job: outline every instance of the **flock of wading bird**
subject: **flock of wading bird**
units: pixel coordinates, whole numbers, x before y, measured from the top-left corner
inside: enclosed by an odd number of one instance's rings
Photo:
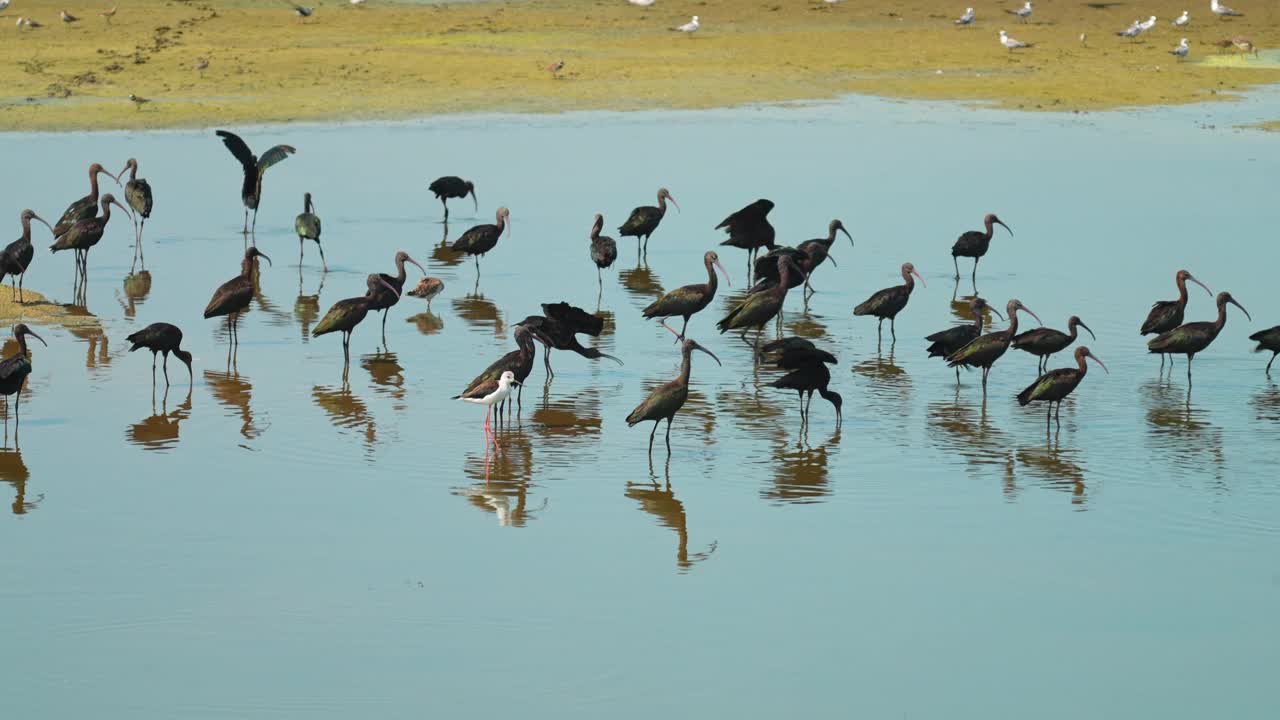
[[[769,385],[799,394],[802,425],[807,423],[814,392],[834,405],[837,425],[841,420],[842,396],[830,389],[833,354],[800,337],[781,337],[783,304],[789,291],[802,285],[806,300],[814,292],[809,280],[827,260],[840,232],[854,242],[841,220],[830,221],[827,235],[787,247],[779,246],[768,216],[775,204],[762,198],[729,215],[715,227],[729,235],[720,245],[747,250],[748,276],[754,281],[747,293],[716,325],[721,333],[737,330],[752,349],[754,362],[771,364],[786,373]],[[975,322],[929,334],[927,352],[956,369],[981,369],[984,396],[991,367],[1012,347],[1039,357],[1038,377],[1016,396],[1021,405],[1039,402],[1047,405],[1046,424],[1057,419],[1063,401],[1087,375],[1087,358],[1105,366],[1085,345],[1074,350],[1075,367],[1048,370],[1050,357],[1074,344],[1080,327],[1094,334],[1077,316],[1069,318],[1066,332],[1040,327],[1019,333],[1019,312],[1041,319],[1017,298],[1006,302],[1007,317],[976,295],[971,302]],[[143,230],[154,206],[150,183],[137,176],[138,162],[130,158],[119,174],[111,174],[100,163],[89,165],[90,193],[72,203],[54,226],[29,209],[21,213],[22,237],[0,251],[0,281],[10,275],[13,297],[22,304],[24,275],[34,258],[30,224],[34,219],[48,226],[55,238],[50,251],[74,250],[76,294],[87,284],[87,254],[103,238],[114,205],[127,214],[134,226],[134,262],[143,261]],[[589,359],[622,360],[580,343],[578,335],[600,336],[603,318],[563,302],[542,304],[543,314],[530,316],[513,326],[516,348],[485,368],[456,398],[486,406],[485,437],[497,447],[490,420],[521,401],[517,390],[532,371],[537,343],[541,343],[548,380],[553,376],[549,352],[569,350]],[[720,364],[720,358],[686,334],[690,319],[710,305],[718,288],[717,270],[730,280],[715,251],[707,251],[702,258],[708,281],[676,288],[642,309],[643,318],[656,319],[681,342],[682,364],[677,378],[656,388],[625,418],[630,427],[651,420],[650,451],[660,422],[666,421],[666,444],[669,452],[671,421],[687,400],[693,351],[703,352]],[[246,246],[238,275],[216,289],[202,316],[226,319],[231,363],[238,343],[238,320],[253,298],[261,259],[271,260],[247,240],[253,235],[266,170],[297,152],[291,145],[276,145],[257,157],[240,137],[226,131],[215,132],[241,166]],[[1157,335],[1147,343],[1150,352],[1161,355],[1161,374],[1166,356],[1186,355],[1189,384],[1192,360],[1218,337],[1225,325],[1228,304],[1248,313],[1227,291],[1216,295],[1216,321],[1184,323],[1188,280],[1213,293],[1185,269],[1175,273],[1178,299],[1155,302],[1139,331]],[[443,290],[443,281],[425,275],[425,269],[402,250],[394,255],[395,273],[368,274],[365,294],[336,302],[312,331],[313,337],[338,332],[343,335],[344,377],[349,366],[351,334],[371,311],[383,311],[383,344],[387,311],[399,302],[407,281],[406,264],[416,265],[425,276],[409,294],[429,301]],[[876,317],[878,342],[886,319],[896,342],[896,317],[907,307],[919,274],[911,263],[901,265],[902,284],[877,291],[853,309],[853,315]],[[153,353],[152,379],[154,385],[157,356],[162,356],[165,384],[170,353],[184,363],[193,379],[192,355],[181,348],[182,330],[170,323],[154,323],[128,336],[132,351],[145,348]],[[496,210],[495,222],[468,228],[452,244],[453,251],[474,257],[478,283],[480,258],[493,251],[512,225],[506,207]],[[7,409],[10,394],[20,403],[21,389],[32,368],[25,338],[44,339],[23,323],[12,328],[19,351],[0,363],[0,391]],[[619,236],[636,238],[638,253],[647,254],[647,244],[676,200],[666,188],[660,188],[656,205],[636,207],[618,230]],[[960,277],[959,258],[971,258],[974,285],[978,264],[989,251],[996,224],[1013,233],[994,213],[984,217],[984,229],[963,232],[951,248],[957,282]],[[602,235],[605,219],[597,213],[590,232],[589,257],[598,268],[598,281],[619,256],[615,239]],[[302,263],[306,241],[315,242],[327,271],[321,241],[321,223],[308,192],[295,223]],[[474,183],[450,175],[433,181],[428,188],[441,202],[447,222],[449,200],[471,198],[478,212]],[[1280,325],[1251,335],[1258,349],[1273,352],[1266,373],[1280,352]],[[99,176],[105,174],[123,187],[127,207],[109,193],[99,193]],[[1007,329],[983,333],[986,310],[1008,321]],[[776,320],[779,338],[761,345],[764,329]],[[683,320],[679,332],[665,322],[671,317]]]

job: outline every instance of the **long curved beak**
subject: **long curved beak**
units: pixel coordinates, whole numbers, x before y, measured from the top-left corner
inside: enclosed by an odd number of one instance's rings
[[[713,261],[714,266],[718,269],[725,279],[726,284],[730,287],[733,287],[729,275],[725,269],[718,260]]]
[[[1109,371],[1103,362],[1090,352],[1089,351],[1088,356],[1090,358],[1102,367],[1107,374],[1109,374]]]
[[[417,261],[410,257],[405,259],[417,267],[418,267],[421,272],[425,275],[426,271],[424,267]]]
[[[920,280],[923,286],[927,288],[927,283],[921,274],[913,267],[911,273]]]
[[[379,281],[381,285],[391,291],[395,295],[399,297],[401,293],[393,285],[389,284],[386,280],[379,277]]]
[[[604,353],[600,353],[600,357],[607,358],[616,362],[621,366],[625,365],[622,360],[614,356]]]
[[[667,197],[677,209],[677,210],[682,212],[678,203],[675,198],[668,193]]]
[[[992,306],[987,306],[989,310],[1001,319],[1002,321],[1006,321],[1007,319],[998,309]]]
[[[709,355],[716,361],[718,365],[722,366],[721,362],[717,356],[709,350],[699,344],[695,343],[695,349],[699,350]]]
[[[1227,301],[1239,308],[1243,312],[1245,313],[1247,318],[1251,321],[1252,319],[1248,311],[1233,298]]]
[[[853,239],[848,231],[842,226],[837,229],[841,232],[843,232],[850,241],[852,246],[856,247],[854,243]]]
[[[1078,325],[1088,331],[1092,338],[1096,341],[1096,336],[1092,330],[1083,322],[1078,322]]]
[[[473,198],[474,211],[478,213],[478,200],[474,188],[470,189],[470,194]]]
[[[268,260],[267,261],[269,265],[274,265],[273,264],[270,258],[265,254],[260,252],[259,251],[258,256],[266,260]]]
[[[1003,227],[1009,232],[1011,236],[1013,235],[1013,231],[1003,222],[997,219],[995,222]]]
[[[50,229],[51,233],[54,232],[53,227],[45,220],[41,217],[33,214],[33,219],[37,220],[46,225]]]
[[[1043,326],[1042,320],[1031,310],[1025,306],[1021,306],[1018,308],[1026,312],[1036,319],[1039,324]]]
[[[116,205],[118,207],[127,214],[131,216],[133,215],[132,210],[113,198],[112,204]]]
[[[1188,275],[1188,279],[1205,289],[1208,294],[1212,297],[1213,295],[1212,291],[1203,283],[1193,276]]]
[[[47,343],[43,339],[43,338],[33,331],[28,329],[26,334],[36,338],[36,339],[40,340],[41,343],[47,347]]]
[[[826,259],[831,262],[834,267],[838,267],[838,264],[833,256],[829,253],[828,252]]]
[[[126,163],[125,167],[119,172],[117,177],[123,177],[124,173],[129,170],[131,166],[129,163]],[[117,182],[119,182],[118,179]]]

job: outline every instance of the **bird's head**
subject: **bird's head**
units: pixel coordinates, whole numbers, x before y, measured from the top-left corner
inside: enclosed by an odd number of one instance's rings
[[[37,220],[47,226],[53,233],[53,228],[49,224],[49,223],[39,216],[31,209],[26,209],[22,212],[20,217],[22,224],[27,225],[32,220]]]
[[[1086,357],[1091,359],[1099,365],[1109,375],[1109,370],[1101,360],[1091,353],[1088,347],[1084,346],[1079,346],[1075,352],[1075,357],[1078,363],[1083,361]]]
[[[901,271],[904,280],[910,281],[912,276],[919,279],[922,284],[927,288],[927,283],[921,274],[917,271],[912,263],[909,262],[902,264]]]
[[[1178,284],[1185,284],[1186,281],[1190,281],[1195,283],[1205,289],[1207,294],[1211,297],[1213,297],[1213,293],[1206,285],[1196,278],[1188,271],[1184,269],[1178,271],[1175,279]]]
[[[410,256],[406,251],[401,250],[396,253],[394,260],[395,265],[399,268],[403,266],[406,262],[414,265],[425,275],[426,272],[424,267],[417,261]]]
[[[838,231],[844,233],[851,243],[851,246],[856,247],[850,233],[848,231],[842,221],[838,219],[833,219],[829,225],[829,233],[834,239],[834,233]]]
[[[1224,307],[1227,303],[1234,305],[1245,313],[1246,317],[1251,321],[1251,316],[1245,308],[1236,301],[1230,293],[1225,291],[1218,294],[1216,301],[1217,306],[1220,308]]]
[[[1008,303],[1007,308],[1008,315],[1012,318],[1014,317],[1016,312],[1020,310],[1026,312],[1036,319],[1038,323],[1043,324],[1040,318],[1032,310],[1027,307],[1019,300],[1015,299],[1011,299]]]
[[[244,259],[247,261],[252,262],[255,258],[260,257],[266,260],[269,265],[272,264],[271,259],[265,254],[259,251],[254,245],[245,250]]]
[[[1077,326],[1085,329],[1091,336],[1096,341],[1096,336],[1090,328],[1077,316],[1070,316],[1068,323],[1068,329],[1070,329]]]
[[[667,188],[663,187],[658,190],[658,198],[660,203],[663,199],[670,200],[675,207],[679,210],[681,209],[676,200],[671,194]]]

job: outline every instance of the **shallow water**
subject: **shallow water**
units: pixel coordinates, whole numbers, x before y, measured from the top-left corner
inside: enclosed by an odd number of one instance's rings
[[[1272,281],[1276,136],[1227,128],[1274,115],[1280,96],[1265,93],[1240,104],[1103,115],[1029,115],[877,100],[697,113],[451,118],[404,124],[243,129],[253,149],[288,141],[299,153],[268,173],[256,244],[272,257],[229,369],[223,324],[199,319],[213,288],[236,273],[243,246],[238,167],[210,132],[0,136],[7,219],[29,205],[51,219],[84,191],[84,166],[137,157],[157,196],[146,244],[149,278],[129,278],[131,234],[118,218],[91,257],[86,309],[100,324],[71,331],[43,324],[17,431],[10,422],[0,473],[14,513],[0,520],[6,717],[487,717],[511,711],[529,717],[1014,717],[1272,717],[1277,642],[1280,391],[1245,337],[1280,320]],[[794,396],[770,389],[741,340],[713,332],[725,298],[692,320],[689,332],[725,361],[695,356],[692,395],[672,430],[672,453],[645,454],[648,430],[622,422],[650,385],[675,377],[679,357],[669,334],[638,313],[661,290],[705,279],[699,257],[722,239],[712,226],[755,197],[772,198],[781,241],[821,236],[830,218],[843,218],[857,244],[839,239],[806,308],[792,293],[785,324],[838,354],[834,388],[846,398],[841,431],[821,399],[803,436]],[[967,264],[955,284],[948,248],[993,210],[1017,233],[999,231],[976,276],[980,293],[998,306],[1017,296],[1054,328],[1078,313],[1099,336],[1087,343],[1112,371],[1093,368],[1050,432],[1042,410],[1019,408],[1012,396],[1035,377],[1035,358],[1013,351],[996,365],[985,401],[975,372],[961,377],[925,355],[922,336],[955,323],[953,299],[972,294]],[[481,409],[449,400],[480,368],[512,347],[511,325],[560,299],[604,314],[601,348],[626,360],[624,368],[557,352],[549,386],[538,358],[519,420],[500,431],[501,454],[486,453]],[[1190,391],[1181,364],[1164,380],[1135,331],[1153,300],[1171,298],[1178,267],[1237,297],[1256,321],[1233,311],[1219,340],[1197,359]],[[310,328],[335,300],[363,293],[365,273],[388,270],[395,249],[406,249],[447,284],[431,305],[407,296],[391,313],[383,352],[374,317],[356,331],[347,383],[338,337],[310,338]],[[437,247],[478,221],[468,202],[456,202],[446,229],[425,182],[452,172],[475,179],[484,223],[498,204],[510,206],[514,229],[476,269]],[[613,228],[664,184],[681,203],[651,240],[646,264],[626,240],[599,296],[586,238],[595,211]],[[172,389],[153,398],[146,354],[128,354],[125,334],[159,319],[180,324],[197,359],[193,388],[175,361]],[[874,290],[896,284],[904,260],[924,273],[892,342],[850,309]],[[304,190],[314,192],[331,270],[322,275],[313,246],[299,269],[292,226]],[[70,301],[71,258],[39,251],[25,286]],[[745,287],[743,252],[723,248],[735,293]],[[1193,285],[1188,319],[1211,319],[1213,302]]]

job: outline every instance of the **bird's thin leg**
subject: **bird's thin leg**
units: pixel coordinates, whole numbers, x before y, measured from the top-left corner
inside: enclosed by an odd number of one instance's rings
[[[671,452],[670,439],[671,425],[673,416],[669,416],[667,419],[667,423],[665,437],[668,454]]]
[[[1048,405],[1046,416],[1046,432],[1048,432],[1050,428],[1051,421],[1053,413],[1052,410],[1052,401]]]
[[[1273,356],[1268,363],[1265,370],[1265,374],[1269,375],[1272,364],[1277,356],[1280,352],[1273,352]]]
[[[249,209],[250,208],[246,207],[244,217],[244,225],[241,233],[247,236],[249,233]]]
[[[318,239],[317,241],[317,245],[320,255],[322,259],[322,267],[325,272],[327,272],[327,261],[324,254],[322,245]]]
[[[980,258],[975,258],[975,260],[972,273],[971,278],[974,283],[976,288],[976,269]]]
[[[156,354],[157,353],[153,352],[153,364],[152,368],[153,390],[155,386],[156,380],[155,374],[156,366]]]
[[[1187,376],[1189,387],[1192,381],[1191,370],[1192,361],[1194,357],[1194,353],[1188,355],[1187,368]]]
[[[349,366],[349,342],[350,334],[345,332],[344,331],[343,338],[344,360],[344,368]]]
[[[444,221],[447,222],[449,217],[449,214],[446,199],[442,197],[441,200],[444,210]]]
[[[953,255],[953,264],[955,268],[955,279],[958,281],[960,277],[958,267],[958,260],[957,256]]]
[[[1160,373],[1163,376],[1163,372],[1165,363],[1165,356],[1164,352],[1159,354],[1161,360]]]
[[[522,411],[522,399],[523,383],[521,383],[518,389],[517,397],[517,401],[518,411]]]
[[[689,316],[684,316],[684,320],[680,334],[678,339],[683,340],[687,329],[687,325],[689,320]]]
[[[891,322],[891,338],[894,343],[896,343],[896,316],[890,318]]]
[[[389,308],[383,310],[382,327],[382,342],[385,349],[387,345],[385,332],[387,316],[388,314]]]
[[[302,235],[299,235],[299,267],[303,266],[304,254],[304,239]]]
[[[167,363],[168,353],[167,350],[164,354],[164,357],[162,365],[163,372],[166,382],[166,387],[167,389],[170,383],[169,378],[167,374]],[[153,376],[154,374],[154,354],[153,356]],[[154,376],[153,381],[154,383]]]
[[[1060,414],[1062,402],[1060,399],[1057,403],[1057,406],[1055,414],[1055,422],[1057,427],[1060,428]]]
[[[955,366],[956,381],[958,387],[960,383],[959,369],[959,366]]]
[[[878,320],[877,338],[878,342],[878,347],[882,338],[882,329],[883,317]]]
[[[138,248],[139,258],[143,269],[145,270],[145,253],[143,249],[143,234],[145,227],[145,217],[139,222],[138,237]]]
[[[983,368],[982,375],[982,383],[984,394],[986,393],[988,374],[990,369],[990,367]]]
[[[253,211],[253,217],[252,224],[250,228],[250,234],[254,236],[254,241],[256,246],[256,220],[257,210],[256,207]]]
[[[799,406],[801,421],[802,427],[805,420],[804,394],[802,390],[798,392]]]
[[[655,423],[651,432],[648,449],[651,455],[654,437],[660,420],[655,420]]]

